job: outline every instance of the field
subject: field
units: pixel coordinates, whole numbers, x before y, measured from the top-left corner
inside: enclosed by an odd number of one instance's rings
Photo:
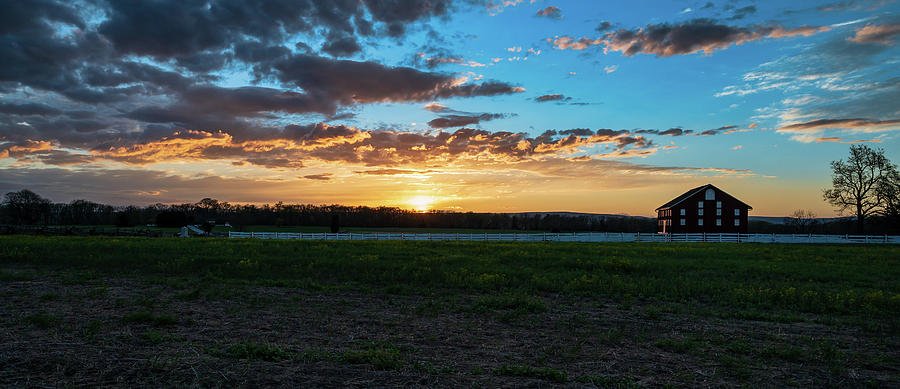
[[[186,386],[515,387],[705,387],[710,386],[897,387],[900,380],[900,247],[888,245],[853,246],[847,245],[488,243],[384,241],[263,241],[259,240],[0,236],[0,386]]]

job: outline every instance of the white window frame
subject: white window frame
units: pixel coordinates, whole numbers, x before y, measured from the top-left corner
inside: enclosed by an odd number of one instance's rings
[[[703,221],[702,217],[701,219],[698,219],[698,226],[703,226],[704,219]]]
[[[702,216],[704,215],[704,211],[701,207],[701,209],[698,209],[698,216]]]
[[[719,216],[723,215],[722,214],[722,210],[721,209],[717,209],[716,211],[716,215]]]
[[[686,209],[682,208],[681,210],[680,208],[680,214],[681,216],[685,216],[686,214]]]
[[[734,226],[740,226],[740,219],[735,219],[734,222]]]
[[[740,209],[734,209],[734,216],[740,216],[740,214],[741,216]]]
[[[718,208],[722,208],[722,203],[721,201],[717,201],[716,203],[716,207]]]
[[[704,201],[700,200],[702,201],[698,201],[698,208],[703,208],[704,206]]]
[[[718,218],[716,220],[716,226],[721,226],[722,224],[722,219]]]
[[[680,224],[681,226],[685,226],[686,224],[686,219],[682,218],[681,220],[680,218]]]
[[[715,190],[711,189],[707,189],[705,193],[705,199],[708,200],[714,200],[715,198]]]

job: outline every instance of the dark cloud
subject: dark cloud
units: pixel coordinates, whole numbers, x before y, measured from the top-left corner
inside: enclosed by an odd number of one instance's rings
[[[735,10],[733,15],[726,20],[737,20],[742,19],[757,12],[757,8],[751,5],[745,7],[739,8]]]
[[[479,84],[459,84],[453,76],[439,73],[428,73],[405,67],[389,67],[373,62],[360,62],[344,60],[335,60],[308,55],[297,55],[275,64],[278,79],[285,83],[295,84],[312,96],[328,99],[343,105],[349,105],[357,103],[428,101],[438,98],[482,96],[489,96],[518,93],[525,90],[502,82],[490,81]]]
[[[725,126],[714,129],[706,130],[699,133],[699,135],[704,136],[716,135],[720,133],[721,132],[731,130],[736,128],[736,126],[731,125],[729,126]]]
[[[19,115],[59,115],[62,111],[56,108],[40,103],[26,103],[18,104],[14,103],[0,102],[0,113]]]
[[[603,21],[594,29],[599,32],[604,32],[612,28],[613,28],[613,24],[611,22],[607,21]]]
[[[568,101],[571,100],[571,97],[568,97],[561,94],[546,94],[548,95],[543,95],[539,96],[534,99],[537,102],[564,101]]]
[[[858,129],[873,128],[889,126],[895,127],[900,125],[900,119],[884,120],[878,120],[858,118],[843,118],[841,119],[820,119],[783,126],[779,129],[790,131],[815,129],[836,128],[854,128]]]
[[[485,114],[469,115],[449,115],[434,119],[428,122],[428,125],[434,128],[444,128],[468,126],[468,125],[479,124],[480,122],[504,118],[510,116],[505,114],[499,114],[483,113]]]
[[[621,29],[605,33],[602,37],[594,39],[584,38],[576,39],[566,36],[550,40],[557,49],[565,49],[582,50],[592,46],[601,45],[607,50],[621,52],[627,56],[643,53],[664,57],[702,52],[708,53],[734,45],[766,38],[779,38],[800,35],[807,36],[831,29],[827,27],[813,27],[805,26],[789,29],[779,25],[758,25],[747,27],[739,27],[720,24],[711,19],[695,19],[685,23],[677,24],[653,24],[635,30]]]
[[[561,11],[558,7],[552,6],[547,7],[537,11],[536,16],[542,17],[546,17],[556,19],[561,19],[563,15],[562,15]]]
[[[333,37],[324,43],[321,50],[330,55],[336,57],[346,57],[351,56],[361,51],[362,49],[355,38],[351,36],[345,36],[341,37]]]
[[[303,178],[313,180],[324,181],[328,181],[332,179],[333,175],[332,173],[323,173],[321,174],[317,174],[305,175],[301,177]]]
[[[695,132],[692,130],[684,130],[680,128],[673,128],[666,130],[657,130],[653,129],[633,131],[637,134],[652,134],[666,136],[680,136],[693,134]],[[729,128],[733,128],[735,126],[726,126]]]
[[[209,50],[222,50],[246,36],[263,43],[281,42],[289,35],[297,33],[318,33],[330,38],[322,50],[337,56],[345,56],[360,51],[351,36],[355,33],[365,36],[376,34],[375,23],[383,25],[382,31],[387,35],[398,37],[405,32],[407,24],[443,15],[448,11],[449,3],[445,1],[379,0],[364,1],[338,0],[314,0],[250,2],[239,0],[195,1],[171,0],[159,0],[150,2],[110,2],[107,11],[110,17],[100,25],[98,31],[110,39],[120,52],[159,57],[179,57]]]

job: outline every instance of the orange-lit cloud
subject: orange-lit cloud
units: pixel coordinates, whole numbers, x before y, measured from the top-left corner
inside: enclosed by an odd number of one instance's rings
[[[900,34],[900,23],[895,24],[887,24],[883,25],[869,24],[859,29],[857,29],[854,36],[846,39],[849,41],[860,43],[874,43],[889,46],[895,43],[893,39],[896,35]]]

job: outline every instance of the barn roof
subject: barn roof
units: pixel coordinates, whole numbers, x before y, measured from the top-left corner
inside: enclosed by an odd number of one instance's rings
[[[672,207],[680,203],[698,193],[702,192],[708,188],[712,188],[721,193],[731,198],[747,207],[748,209],[752,209],[752,207],[711,184],[707,184],[690,190],[659,207],[655,210],[667,209]]]

